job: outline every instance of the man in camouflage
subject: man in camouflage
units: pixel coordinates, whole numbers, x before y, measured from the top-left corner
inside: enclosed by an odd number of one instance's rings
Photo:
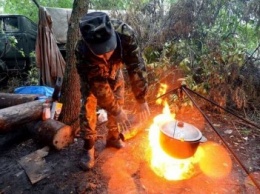
[[[82,100],[82,106],[80,116],[80,128],[82,136],[84,140],[84,147],[87,153],[83,155],[80,161],[80,165],[84,170],[88,170],[94,166],[94,145],[97,134],[96,130],[97,116],[96,117],[97,106],[106,110],[108,114],[108,120],[107,124],[108,132],[106,145],[114,147],[118,149],[124,147],[124,143],[120,134],[123,130],[127,130],[130,126],[127,116],[122,107],[124,103],[124,80],[122,71],[123,63],[128,73],[134,95],[139,106],[139,112],[141,119],[146,119],[150,114],[150,110],[145,98],[148,86],[146,70],[136,39],[134,32],[130,26],[119,20],[111,20],[107,14],[102,12],[92,12],[85,15],[81,18],[79,26],[82,37],[78,41],[75,49],[75,53],[77,61],[76,66],[80,77]]]

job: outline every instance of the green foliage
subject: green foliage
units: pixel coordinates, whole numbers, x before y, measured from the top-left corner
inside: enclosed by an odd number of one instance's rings
[[[33,1],[34,0],[8,0],[3,5],[4,9],[4,13],[9,14],[19,14],[24,15],[31,19],[33,21],[37,23],[38,21],[38,9],[36,5]],[[37,1],[40,6],[49,7],[50,7],[71,8],[72,6],[73,0],[37,0]]]
[[[15,89],[16,88],[21,86],[21,79],[16,77],[12,77],[8,79],[8,84],[7,82],[8,87],[6,88],[1,88],[1,90],[2,92],[13,93]]]
[[[12,93],[13,92],[15,88],[22,86],[31,85],[39,85],[39,70],[34,64],[33,66],[29,71],[25,73],[26,72],[16,72],[16,74],[11,76],[9,76],[7,84],[8,87],[7,87],[0,85],[0,90],[3,92],[8,92]]]
[[[31,69],[27,72],[26,79],[26,85],[38,85],[40,81],[39,79],[40,77],[40,71],[38,67],[37,68],[35,59],[36,55],[35,51],[33,52],[30,53],[31,62],[32,60]]]
[[[35,66],[33,66],[29,72],[28,70],[26,85],[38,85],[39,83],[39,77],[40,77],[39,73],[39,69]]]
[[[9,36],[8,39],[9,37],[9,42],[11,46],[15,47],[18,42],[16,38],[14,37],[16,36]]]
[[[9,49],[13,48],[18,51],[21,55],[21,56],[25,57],[25,55],[23,49],[18,49],[17,46],[18,42],[15,36],[8,36],[8,40],[9,46],[7,50],[7,53]]]
[[[17,40],[14,36],[10,36],[9,38],[8,36],[10,43],[11,47],[16,48],[14,49],[18,50],[18,52],[24,57],[25,57],[24,51],[23,48],[19,49],[19,51],[17,47],[18,40],[17,42]]]
[[[146,62],[146,63],[150,63],[149,64],[154,62],[158,60],[160,57],[160,52],[156,50],[151,46],[147,46],[144,50],[143,53],[147,61]]]
[[[245,78],[242,71],[244,69],[248,69],[246,58],[259,48],[259,42],[260,32],[258,28],[259,22],[258,12],[252,12],[249,8],[250,3],[246,3],[242,1],[219,1],[215,0],[211,1],[207,1],[200,5],[189,4],[189,0],[179,1],[174,5],[171,6],[172,12],[170,11],[171,15],[167,17],[169,26],[162,26],[166,29],[161,34],[168,37],[164,38],[170,41],[165,42],[161,42],[159,46],[153,43],[144,49],[144,53],[148,63],[160,62],[163,67],[166,60],[172,65],[176,65],[185,73],[188,85],[192,89],[198,92],[205,94],[222,106],[229,104],[233,104],[238,108],[243,108],[248,107],[248,97],[247,93],[251,92],[250,99],[257,98],[257,94],[252,91],[257,91],[257,81],[253,82]],[[254,57],[260,58],[256,51]],[[189,17],[192,22],[187,22]],[[173,23],[169,22],[172,18]],[[194,14],[196,17],[193,21]],[[252,67],[256,65],[251,64]]]
[[[123,10],[127,8],[129,4],[129,1],[125,0],[117,1],[119,0],[105,0],[107,1],[101,0],[92,0],[90,4],[90,9],[103,10],[111,10],[109,9],[116,10]]]
[[[37,22],[38,20],[38,9],[36,5],[33,1],[34,0],[9,0],[4,2],[0,2],[0,7],[1,5],[4,9],[4,13],[15,14],[19,14],[24,15],[31,19],[32,21]],[[103,10],[119,10],[134,9],[138,9],[142,8],[145,3],[150,2],[147,0],[136,0],[132,1],[124,0],[117,1],[119,0],[93,0],[90,4],[90,9]],[[40,6],[49,7],[70,8],[72,8],[73,0],[36,0]]]

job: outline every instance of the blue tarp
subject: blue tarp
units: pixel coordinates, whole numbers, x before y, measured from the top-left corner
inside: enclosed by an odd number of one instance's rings
[[[54,88],[46,86],[23,86],[25,87],[21,87],[15,88],[14,93],[21,94],[36,94],[43,95],[48,97],[52,97],[53,91],[54,93]]]

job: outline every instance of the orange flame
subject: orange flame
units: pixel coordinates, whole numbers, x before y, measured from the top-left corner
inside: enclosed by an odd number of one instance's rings
[[[232,163],[227,151],[220,145],[215,143],[205,143],[198,146],[197,150],[193,156],[189,158],[185,159],[180,159],[174,158],[166,153],[161,146],[159,140],[160,134],[160,130],[164,124],[169,122],[175,119],[175,114],[171,112],[168,103],[164,100],[157,100],[156,103],[164,105],[163,113],[158,115],[154,117],[153,122],[149,129],[149,142],[151,149],[151,153],[150,164],[153,171],[159,176],[164,178],[168,180],[181,180],[190,178],[194,175],[195,171],[195,164],[198,164],[203,173],[213,178],[223,178],[229,174],[232,167]],[[167,89],[167,84],[161,84],[157,97],[165,93]],[[215,156],[216,152],[219,152],[217,161]]]
[[[156,101],[157,104],[162,104],[163,102],[164,101],[160,98],[158,98],[160,96],[164,94],[165,94],[165,93],[167,90],[168,86],[165,84],[160,84],[160,86],[157,96],[156,96],[158,99]]]
[[[166,153],[164,151],[161,147],[159,140],[160,130],[163,124],[175,119],[175,114],[171,114],[168,104],[165,101],[165,106],[162,114],[158,115],[154,118],[153,123],[150,127],[149,132],[149,140],[151,148],[151,165],[152,169],[158,176],[163,177],[168,180],[180,180],[190,178],[193,174],[193,170],[194,164],[197,160],[197,159],[193,157],[185,159],[178,159],[174,158]]]

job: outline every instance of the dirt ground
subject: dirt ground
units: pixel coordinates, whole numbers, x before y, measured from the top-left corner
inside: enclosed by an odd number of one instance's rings
[[[189,122],[201,130],[202,134],[209,140],[205,143],[201,143],[198,149],[204,150],[206,154],[201,160],[194,164],[190,178],[182,180],[167,180],[154,172],[150,164],[150,153],[151,149],[148,138],[149,124],[144,125],[142,131],[137,134],[134,138],[127,140],[125,148],[118,150],[111,148],[105,148],[105,139],[98,139],[95,145],[96,153],[95,152],[96,162],[95,166],[92,170],[85,172],[80,169],[78,165],[79,158],[84,152],[82,148],[83,143],[81,139],[75,139],[75,142],[65,149],[58,151],[50,149],[44,158],[46,169],[34,173],[45,177],[33,184],[30,180],[25,170],[19,162],[25,156],[38,150],[44,148],[33,138],[25,138],[21,141],[7,145],[1,146],[0,165],[0,194],[6,194],[27,193],[66,194],[75,193],[120,194],[124,193],[131,194],[148,194],[193,193],[200,194],[209,193],[228,194],[232,193],[251,194],[255,194],[260,193],[259,187],[260,183],[260,131],[243,124],[240,120],[226,114],[207,113],[206,115],[210,118],[213,125],[221,136],[222,140],[197,110],[193,107],[192,109],[180,111],[176,118],[185,122]],[[107,133],[106,127],[102,124],[98,129],[99,134],[103,135]],[[207,146],[213,143],[217,149]],[[225,172],[228,166],[231,167],[229,173]],[[224,145],[222,139],[225,141],[229,148]],[[206,161],[208,165],[203,166]],[[256,187],[254,183],[258,183]]]

